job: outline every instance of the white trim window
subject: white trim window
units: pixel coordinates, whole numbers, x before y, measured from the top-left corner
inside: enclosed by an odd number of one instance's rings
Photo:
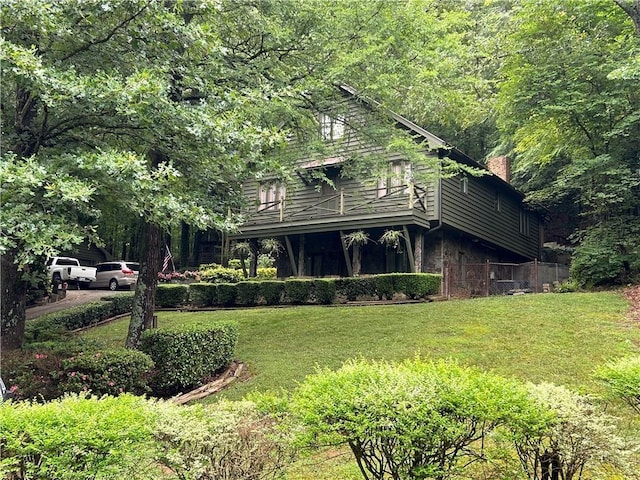
[[[280,202],[285,200],[286,196],[286,186],[274,180],[270,181],[261,182],[258,191],[259,200],[258,211],[275,211],[279,209]]]
[[[337,140],[343,137],[345,132],[345,122],[344,117],[340,116],[334,118],[325,113],[319,113],[319,121],[322,138],[328,141]]]
[[[519,233],[526,236],[530,236],[530,217],[527,211],[521,208],[519,218]]]
[[[378,180],[377,197],[380,198],[389,195],[397,194],[401,193],[405,194],[409,192],[409,185],[413,180],[411,164],[405,161],[394,161],[389,164],[387,176]],[[406,188],[399,188],[404,186]]]

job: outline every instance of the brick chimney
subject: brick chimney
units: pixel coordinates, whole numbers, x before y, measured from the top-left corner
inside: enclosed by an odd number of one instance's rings
[[[493,173],[497,176],[504,180],[505,182],[510,183],[510,158],[506,156],[499,156],[488,159],[487,164],[487,168]]]

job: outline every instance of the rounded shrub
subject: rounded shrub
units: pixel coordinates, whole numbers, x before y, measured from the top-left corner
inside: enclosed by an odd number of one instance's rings
[[[118,397],[92,397],[72,395],[48,403],[8,402],[0,403],[0,437],[2,441],[2,457],[0,467],[4,477],[17,480],[38,479],[52,479],[81,480],[91,478],[126,478],[147,479],[158,478],[159,474],[153,461],[151,443],[155,422],[155,415],[149,401],[143,398],[126,394]]]
[[[236,284],[236,299],[238,304],[244,306],[256,306],[258,299],[258,295],[260,287],[260,282],[252,281],[244,281]]]
[[[217,283],[216,286],[216,296],[217,304],[223,306],[229,307],[235,305],[237,300],[237,288],[236,284],[228,283]]]
[[[335,302],[336,292],[336,285],[334,279],[314,279],[312,286],[312,292],[311,297],[314,302],[320,304],[331,304]]]
[[[146,330],[141,337],[140,350],[149,355],[155,364],[155,369],[149,383],[155,395],[164,396],[171,395],[182,392],[203,384],[217,372],[225,367],[231,362],[238,337],[237,325],[233,323],[221,322],[216,324],[198,325],[187,328],[182,327],[176,328]]]
[[[306,379],[294,393],[290,408],[295,417],[307,427],[308,441],[315,444],[345,444],[349,446],[365,478],[443,479],[451,478],[460,471],[461,465],[482,457],[483,438],[494,429],[511,423],[530,403],[525,390],[521,385],[503,378],[447,362],[428,362],[418,358],[395,364],[386,362],[350,361],[337,371],[322,370]]]
[[[154,365],[150,357],[141,351],[123,348],[112,348],[110,349],[87,351],[80,352],[62,362],[62,370],[60,376],[61,389],[67,392],[78,392],[89,391],[97,395],[116,395],[127,392],[139,395],[145,394],[150,392],[147,382]]]
[[[286,279],[284,289],[288,303],[295,304],[302,304],[309,303],[312,281],[303,279]]]
[[[206,283],[193,283],[189,285],[189,301],[191,305],[198,307],[209,307],[217,304],[216,291],[216,284]]]
[[[155,305],[159,308],[177,308],[187,303],[189,292],[189,285],[171,284],[158,284],[156,292]]]

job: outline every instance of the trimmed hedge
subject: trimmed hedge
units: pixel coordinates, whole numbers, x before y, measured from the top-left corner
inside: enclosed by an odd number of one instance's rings
[[[216,298],[218,305],[225,306],[232,306],[236,304],[237,290],[237,284],[227,283],[220,283],[216,285]]]
[[[44,315],[26,322],[25,331],[25,338],[26,342],[54,340],[58,339],[68,331],[90,326],[115,316],[130,312],[132,307],[133,299],[133,294],[129,295],[119,295],[112,297],[106,297],[100,301],[77,306],[65,310]]]
[[[171,395],[191,389],[206,382],[213,374],[228,365],[232,359],[238,336],[237,325],[233,323],[221,322],[215,324],[197,325],[187,329],[181,328],[155,329],[146,330],[141,337],[140,350],[148,354],[154,362],[156,367],[153,375],[149,382],[154,394],[162,396]]]
[[[329,304],[334,303],[336,295],[336,284],[334,280],[330,279],[314,279],[313,281],[311,298],[314,303],[321,304]]]
[[[302,304],[309,303],[311,292],[312,280],[298,279],[290,279],[283,282],[285,283],[284,290],[287,303],[296,304]]]
[[[240,283],[236,284],[237,297],[236,295],[237,304],[243,306],[253,306],[257,304],[258,300],[258,294],[260,286],[260,282],[254,281],[245,281]]]
[[[191,305],[198,307],[207,307],[217,305],[216,284],[200,282],[197,283],[193,283],[189,285],[189,301]]]
[[[155,306],[159,308],[175,308],[187,303],[189,294],[189,290],[188,285],[178,284],[159,284],[156,291]]]
[[[381,299],[384,298],[391,299],[394,293],[403,293],[408,297],[414,299],[420,298],[438,293],[441,281],[441,276],[436,274],[398,273],[392,274],[382,274],[374,277],[377,291]]]
[[[273,280],[267,280],[259,282],[259,296],[262,301],[267,305],[277,305],[281,303],[284,292],[285,286],[285,282],[281,281]]]

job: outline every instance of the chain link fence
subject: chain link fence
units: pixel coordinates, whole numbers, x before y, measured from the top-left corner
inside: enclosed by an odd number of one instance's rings
[[[539,293],[551,291],[560,283],[569,278],[569,267],[561,264],[534,261],[520,264],[510,263],[496,263],[488,262],[480,264],[451,263],[446,266],[444,284],[444,295],[448,297],[461,298],[526,293]]]

